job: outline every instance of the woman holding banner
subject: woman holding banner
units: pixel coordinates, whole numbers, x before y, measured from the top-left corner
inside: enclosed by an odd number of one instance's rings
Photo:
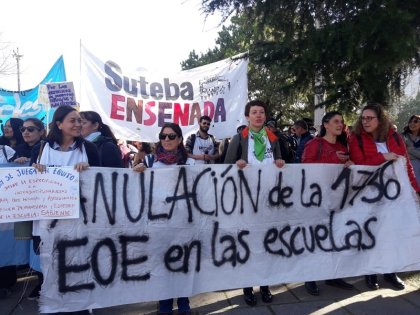
[[[31,157],[33,148],[41,142],[45,137],[45,128],[43,123],[40,119],[34,118],[29,118],[24,121],[23,126],[19,127],[25,143],[19,144],[16,148],[16,154],[17,158],[13,161],[16,163],[28,165]],[[32,239],[32,221],[26,221],[22,222],[14,222],[14,235],[16,240],[25,240]],[[29,295],[27,299],[38,299],[42,281],[43,283],[42,273],[40,273],[39,259],[30,259],[30,265],[31,269],[38,271],[38,284]],[[37,257],[34,252],[30,252],[31,257]]]
[[[326,113],[322,119],[319,136],[309,141],[305,146],[302,157],[302,163],[316,163],[339,164],[344,164],[346,167],[354,164],[349,158],[349,154],[347,146],[347,135],[344,129],[344,122],[342,114],[337,111],[332,111],[327,113]],[[335,279],[330,279],[325,281],[325,284],[343,289],[350,290],[354,289],[354,286],[339,278]],[[315,280],[309,282],[305,282],[305,288],[309,294],[317,296],[320,292]]]
[[[406,157],[406,167],[409,178],[413,188],[420,193],[420,187],[417,185],[412,166],[409,159],[404,141],[400,135],[391,128],[391,124],[381,104],[375,103],[370,103],[364,107],[354,127],[354,131],[349,139],[350,155],[351,160],[356,164],[361,165],[379,165],[387,161],[397,160],[401,156]],[[394,273],[384,274],[384,279],[392,285],[396,290],[403,290],[405,286],[402,280]],[[379,287],[376,275],[367,275],[365,280],[368,287],[373,290],[377,290]]]
[[[32,165],[40,172],[44,172],[47,166],[53,165],[56,166],[73,166],[79,172],[85,170],[90,166],[99,166],[99,156],[95,145],[90,142],[84,140],[81,134],[82,127],[80,114],[74,107],[68,106],[60,106],[55,110],[50,130],[47,137],[46,142],[39,145],[34,148],[31,161]],[[40,226],[39,221],[34,221],[33,228],[33,236],[39,235]],[[39,236],[34,238],[34,247],[39,254],[39,248],[41,244]],[[85,311],[73,312],[70,314],[90,314],[86,309]],[[65,312],[61,312],[57,314],[65,314]]]
[[[184,146],[182,131],[178,124],[171,123],[165,123],[161,129],[159,136],[159,141],[156,146],[154,158],[152,159],[145,159],[144,163],[139,163],[132,167],[135,172],[143,172],[147,168],[161,168],[170,167],[178,165],[185,165],[188,158],[187,152]],[[182,314],[186,315],[191,313],[188,297],[179,297],[177,300],[178,310],[178,314]],[[159,300],[159,314],[173,314],[173,299]]]
[[[249,164],[261,165],[265,165],[274,163],[277,167],[283,167],[286,163],[281,157],[281,152],[278,138],[268,129],[264,128],[267,108],[265,103],[259,100],[255,100],[247,103],[245,107],[245,116],[248,121],[248,126],[233,137],[228,147],[224,163],[229,164],[236,164],[241,170]],[[252,287],[243,288],[244,300],[249,306],[254,306],[258,303]],[[271,303],[273,298],[268,286],[260,286],[260,291],[263,302],[267,303]]]
[[[91,111],[84,111],[79,113],[82,119],[82,128],[81,132],[83,137],[87,140],[90,141],[96,145],[98,150],[100,161],[100,166],[107,167],[123,168],[123,163],[120,150],[117,144],[117,140],[109,126],[103,123],[101,117],[97,112]]]

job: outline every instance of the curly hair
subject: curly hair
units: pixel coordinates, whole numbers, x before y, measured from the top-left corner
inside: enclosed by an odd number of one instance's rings
[[[378,120],[378,125],[377,130],[376,137],[375,141],[382,142],[386,141],[389,130],[391,127],[391,123],[386,112],[385,112],[383,107],[380,103],[376,103],[372,102],[374,103],[369,103],[365,106],[363,108],[356,123],[355,123],[353,132],[358,136],[360,136],[364,129],[362,123],[362,118],[364,110],[370,110],[374,111]]]
[[[251,107],[256,106],[258,106],[264,108],[264,112],[267,113],[267,104],[260,100],[253,100],[251,101],[250,101],[246,104],[244,113],[246,117],[249,117],[249,115]]]

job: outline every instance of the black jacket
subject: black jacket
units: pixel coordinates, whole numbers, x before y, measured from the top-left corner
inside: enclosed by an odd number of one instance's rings
[[[30,146],[26,143],[22,143],[22,144],[17,145],[15,150],[16,152],[16,158],[22,157],[31,158],[33,148],[37,146],[38,144],[38,143],[32,146]]]
[[[121,152],[118,146],[113,142],[111,138],[107,137],[101,135],[92,142],[97,146],[99,156],[100,166],[105,167],[124,168]]]

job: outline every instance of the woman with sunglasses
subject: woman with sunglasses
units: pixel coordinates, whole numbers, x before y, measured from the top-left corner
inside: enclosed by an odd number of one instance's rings
[[[100,161],[100,166],[121,168],[123,167],[123,163],[120,150],[117,144],[117,140],[109,126],[103,123],[101,116],[97,112],[91,111],[80,112],[82,127],[81,133],[85,140],[87,140],[95,144],[98,150]]]
[[[305,146],[302,157],[302,163],[317,163],[338,164],[342,164],[347,167],[354,164],[349,158],[349,154],[347,146],[347,135],[344,129],[345,126],[342,114],[337,111],[332,111],[325,114],[322,120],[319,136],[316,137],[308,142]],[[337,279],[330,279],[325,281],[325,284],[343,289],[350,290],[354,289],[353,285],[348,283],[338,277]],[[311,281],[309,282],[305,282],[305,288],[309,294],[317,296],[321,293],[315,281]]]
[[[413,167],[418,186],[420,186],[420,115],[412,115],[409,120],[408,125],[404,127],[403,133],[403,137],[406,145],[409,157]]]
[[[420,192],[420,187],[417,185],[412,166],[408,157],[406,147],[401,136],[391,128],[391,124],[381,104],[375,103],[371,103],[364,107],[356,123],[352,134],[349,139],[350,158],[356,165],[379,165],[387,161],[397,160],[400,155],[406,157],[406,169],[412,186],[416,192]],[[396,290],[403,290],[405,286],[402,280],[394,273],[384,274],[384,279],[392,285]],[[365,276],[366,284],[371,290],[377,290],[379,286],[376,275]]]
[[[31,160],[31,165],[41,172],[45,171],[47,166],[51,165],[58,166],[72,166],[79,172],[85,170],[90,166],[99,166],[99,157],[96,146],[92,143],[83,139],[81,133],[82,127],[80,114],[74,107],[68,106],[60,106],[55,110],[52,121],[50,125],[51,127],[46,139],[46,142],[41,145],[38,145],[34,148]],[[33,221],[33,235],[39,237],[34,237],[34,246],[37,252],[41,243],[39,236],[39,232],[41,228],[41,223],[44,227],[48,222]],[[85,311],[73,312],[70,314],[90,314],[86,309]],[[56,314],[66,314],[64,311]]]
[[[36,118],[29,118],[24,121],[22,126],[20,127],[20,131],[23,137],[24,142],[16,147],[16,151],[17,157],[14,162],[22,164],[29,162],[31,157],[32,150],[39,142],[45,138],[45,130],[44,125],[42,121]]]
[[[183,143],[183,137],[181,128],[177,124],[171,123],[165,123],[162,127],[159,136],[159,141],[156,145],[154,159],[151,160],[145,159],[144,163],[140,163],[134,166],[133,167],[133,171],[142,172],[147,168],[162,168],[171,167],[177,165],[185,165],[188,159],[188,155]],[[188,297],[179,297],[177,300],[178,310],[178,314],[191,314],[190,306]],[[173,314],[173,299],[159,300],[159,314]]]
[[[33,148],[41,142],[45,137],[45,130],[43,122],[36,118],[29,118],[24,121],[22,126],[19,128],[25,142],[16,147],[16,155],[17,157],[14,161],[15,163],[24,164],[29,162],[32,155]],[[14,222],[14,231],[15,239],[24,240],[32,239],[32,230],[33,226],[32,221],[26,221],[22,222]],[[37,271],[38,279],[38,284],[31,292],[28,297],[30,300],[38,298],[43,280],[42,273],[40,272],[39,259],[31,259],[31,268]],[[31,256],[35,253],[31,252]]]

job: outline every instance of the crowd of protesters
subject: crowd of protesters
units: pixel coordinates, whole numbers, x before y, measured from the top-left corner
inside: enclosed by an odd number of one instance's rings
[[[280,168],[289,163],[325,163],[340,164],[346,167],[353,165],[379,165],[386,161],[394,160],[403,155],[406,159],[406,169],[413,189],[420,194],[420,115],[412,115],[404,128],[402,135],[396,132],[381,104],[373,103],[367,104],[362,110],[351,133],[347,127],[341,113],[336,111],[326,113],[322,120],[319,133],[315,134],[307,120],[299,119],[285,132],[278,130],[275,119],[267,119],[267,108],[265,102],[254,100],[246,104],[244,114],[249,124],[237,127],[237,133],[230,138],[218,142],[211,133],[212,121],[208,116],[200,117],[197,131],[184,140],[181,128],[173,123],[165,123],[159,134],[159,142],[155,144],[121,139],[117,140],[110,128],[102,120],[98,113],[91,111],[79,111],[72,107],[66,106],[57,108],[50,126],[48,134],[41,120],[34,118],[25,119],[11,118],[2,126],[2,135],[0,139],[0,164],[12,162],[34,167],[41,172],[48,166],[72,166],[80,172],[91,166],[118,168],[131,167],[137,172],[143,172],[148,168],[170,167],[178,165],[211,164],[215,163],[234,164],[241,169],[249,165],[261,165],[274,164]],[[37,222],[15,223],[15,239],[33,239],[34,253],[39,253],[40,240]],[[16,283],[16,266],[2,266],[0,272],[0,297],[7,295],[7,291]],[[388,273],[383,276],[396,290],[404,289],[404,282],[394,273]],[[257,305],[257,298],[252,287],[243,288],[244,300],[249,306]],[[353,286],[342,279],[327,279],[325,284],[352,291]],[[188,297],[179,297],[177,301],[179,310],[178,314],[191,314]],[[172,314],[173,299],[159,301],[159,314]],[[261,299],[265,303],[272,303],[273,297],[268,286],[260,286]],[[371,289],[379,289],[377,275],[366,275],[366,285]],[[39,277],[39,285],[29,294],[29,298],[38,298],[43,278],[41,269],[36,267]],[[319,295],[320,291],[316,282],[305,282],[306,291],[312,295]],[[87,310],[72,314],[88,314]]]

